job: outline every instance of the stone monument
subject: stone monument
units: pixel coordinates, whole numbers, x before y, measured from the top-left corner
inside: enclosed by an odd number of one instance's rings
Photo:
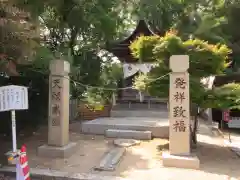
[[[190,108],[189,85],[189,75],[188,71],[189,65],[189,56],[185,55],[173,55],[170,59],[170,69],[173,71],[170,75],[170,79],[169,102],[169,142],[170,140],[169,148],[169,152],[163,153],[163,166],[169,166],[183,168],[189,168],[198,169],[200,163],[198,158],[191,153],[190,146]]]
[[[59,60],[53,60],[50,65],[49,89],[49,108],[48,131],[48,144],[38,147],[38,156],[58,157],[62,157],[63,158],[71,156],[74,151],[75,151],[76,143],[69,143],[69,79],[70,65],[67,61]]]

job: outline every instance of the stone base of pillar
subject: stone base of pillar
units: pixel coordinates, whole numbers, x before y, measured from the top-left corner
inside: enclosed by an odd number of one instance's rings
[[[164,152],[162,156],[163,164],[163,166],[168,167],[184,168],[189,169],[199,169],[200,165],[200,161],[197,156],[193,155],[184,156],[172,155],[168,152]]]
[[[43,157],[60,158],[67,158],[71,156],[77,149],[77,143],[71,142],[70,143],[66,145],[61,147],[55,146],[43,145],[39,147],[38,148],[38,156]]]

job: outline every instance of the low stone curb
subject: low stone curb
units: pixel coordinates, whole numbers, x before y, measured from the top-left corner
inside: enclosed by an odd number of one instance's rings
[[[94,174],[81,173],[77,173],[63,172],[54,170],[44,169],[31,168],[30,171],[32,180],[131,180],[125,178],[113,176],[105,176]],[[2,167],[4,168],[0,168],[0,179],[3,180],[9,180],[16,179],[16,168],[14,167]]]

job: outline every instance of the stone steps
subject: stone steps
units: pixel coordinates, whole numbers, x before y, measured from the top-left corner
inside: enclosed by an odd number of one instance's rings
[[[167,104],[163,102],[158,103],[154,103],[142,102],[143,103],[137,102],[129,102],[125,101],[120,103],[119,103],[112,108],[112,110],[167,110]]]
[[[107,131],[106,129],[105,135],[106,137],[113,138],[123,138],[128,139],[145,140],[150,140],[152,139],[152,135],[151,131],[143,131],[129,130],[113,129],[108,129]]]
[[[142,102],[140,102],[140,96],[138,91],[136,90],[131,89],[127,90],[123,90],[122,93],[121,98],[120,96],[118,100],[117,98],[117,102],[121,104],[124,103],[137,103],[154,104],[165,103],[165,105],[168,101],[169,100],[165,98],[161,98],[150,96],[149,94],[142,92]]]
[[[169,136],[169,125],[168,118],[160,117],[156,118],[142,117],[111,117],[109,118],[99,118],[95,120],[83,122],[81,128],[81,132],[85,134],[105,135],[106,131],[110,129],[124,130],[139,131],[150,131],[153,138],[168,138]]]
[[[154,117],[152,118],[168,117],[168,113],[165,111],[161,111],[160,109],[158,110],[143,110],[145,109],[139,110],[131,110],[126,109],[122,110],[112,110],[111,113],[111,117],[147,117],[149,118]]]

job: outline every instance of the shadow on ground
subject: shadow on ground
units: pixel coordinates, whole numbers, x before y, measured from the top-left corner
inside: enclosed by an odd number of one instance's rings
[[[197,148],[197,154],[200,160],[201,164],[201,170],[205,171],[206,172],[218,174],[222,174],[226,175],[240,179],[240,172],[239,170],[240,158],[233,152],[227,147],[220,146],[213,144],[211,144],[200,142]]]
[[[222,146],[214,144],[211,144],[203,142],[199,142],[196,149],[194,150],[200,160],[200,171],[208,172],[209,173],[221,175],[225,175],[236,178],[236,179],[240,179],[240,172],[239,170],[240,158],[233,152],[227,147]],[[165,144],[163,145],[156,146],[159,152],[164,151],[169,149],[169,144]]]

